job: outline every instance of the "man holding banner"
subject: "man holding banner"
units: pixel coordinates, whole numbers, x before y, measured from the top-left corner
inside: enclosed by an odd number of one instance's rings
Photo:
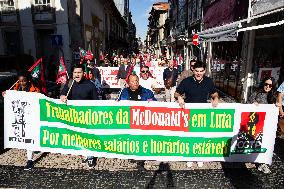
[[[156,99],[152,91],[143,87],[139,85],[139,79],[137,75],[132,73],[128,77],[128,83],[129,87],[123,89],[120,96],[119,95],[119,100],[125,100],[142,101],[156,101]]]
[[[178,102],[181,108],[184,108],[185,103],[207,103],[208,98],[210,95],[211,99],[212,107],[216,107],[218,104],[219,99],[217,91],[211,78],[205,76],[206,66],[206,64],[202,62],[199,61],[194,64],[193,75],[193,76],[187,78],[181,81],[180,85],[177,88],[175,93],[175,97],[178,98]],[[187,166],[190,167],[192,166],[192,162],[187,162]],[[203,166],[203,162],[198,162],[198,166],[201,167]],[[185,94],[185,99],[183,98],[182,94]]]
[[[61,93],[61,94],[60,98],[62,102],[67,103],[67,99],[72,100],[99,100],[96,87],[95,86],[90,80],[86,80],[84,76],[84,65],[80,64],[76,64],[72,69],[73,77],[72,83],[70,85],[70,80],[64,87]],[[87,156],[87,158],[82,162],[88,162],[88,166],[91,167],[95,164],[93,162],[95,157],[91,156]]]

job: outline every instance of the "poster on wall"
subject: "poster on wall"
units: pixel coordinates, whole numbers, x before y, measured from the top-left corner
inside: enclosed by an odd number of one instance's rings
[[[261,68],[259,69],[258,78],[258,83],[260,83],[264,78],[268,77],[272,77],[276,80],[274,81],[278,81],[280,74],[280,67],[277,67],[273,68]]]

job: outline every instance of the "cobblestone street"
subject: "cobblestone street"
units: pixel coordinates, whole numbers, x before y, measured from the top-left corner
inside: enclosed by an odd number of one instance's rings
[[[136,164],[128,160],[111,159],[99,158],[94,169],[89,169],[81,164],[81,158],[78,156],[68,156],[57,154],[48,154],[38,158],[35,167],[32,171],[24,171],[23,168],[25,160],[25,155],[23,150],[10,150],[0,156],[0,187],[6,188],[242,188],[283,188],[284,180],[284,173],[283,152],[284,140],[277,138],[276,145],[276,152],[271,169],[272,173],[267,175],[260,172],[251,164],[244,165],[237,163],[206,163],[204,167],[200,169],[195,166],[192,168],[186,168],[185,162],[174,162],[164,163],[147,161],[145,166],[146,170],[137,170]]]

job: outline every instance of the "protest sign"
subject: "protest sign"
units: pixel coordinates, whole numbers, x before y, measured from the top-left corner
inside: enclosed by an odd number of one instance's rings
[[[184,109],[180,108],[177,103],[165,102],[109,101],[68,101],[67,105],[56,99],[52,99],[37,93],[29,93],[18,91],[7,91],[5,98],[5,131],[4,142],[5,148],[16,148],[36,151],[83,155],[91,155],[101,157],[146,160],[171,161],[219,161],[242,162],[255,162],[271,164],[277,123],[278,110],[274,105],[262,104],[258,106],[245,104],[219,104],[217,108],[212,108],[210,103],[206,104],[186,104]]]

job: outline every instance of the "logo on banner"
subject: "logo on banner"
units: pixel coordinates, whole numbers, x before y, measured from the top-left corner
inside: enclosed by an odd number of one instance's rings
[[[13,134],[15,135],[9,137],[9,141],[19,142],[26,143],[34,143],[34,141],[35,140],[26,138],[26,124],[25,113],[25,109],[29,103],[18,100],[14,100],[16,101],[12,101],[12,108],[14,115],[14,122],[12,123],[12,127],[14,131]]]
[[[235,149],[232,153],[235,154],[241,154],[260,153],[265,153],[267,149],[261,147],[262,145],[263,131],[264,123],[266,112],[243,112],[241,115],[241,120],[240,129],[237,138],[237,143]]]

